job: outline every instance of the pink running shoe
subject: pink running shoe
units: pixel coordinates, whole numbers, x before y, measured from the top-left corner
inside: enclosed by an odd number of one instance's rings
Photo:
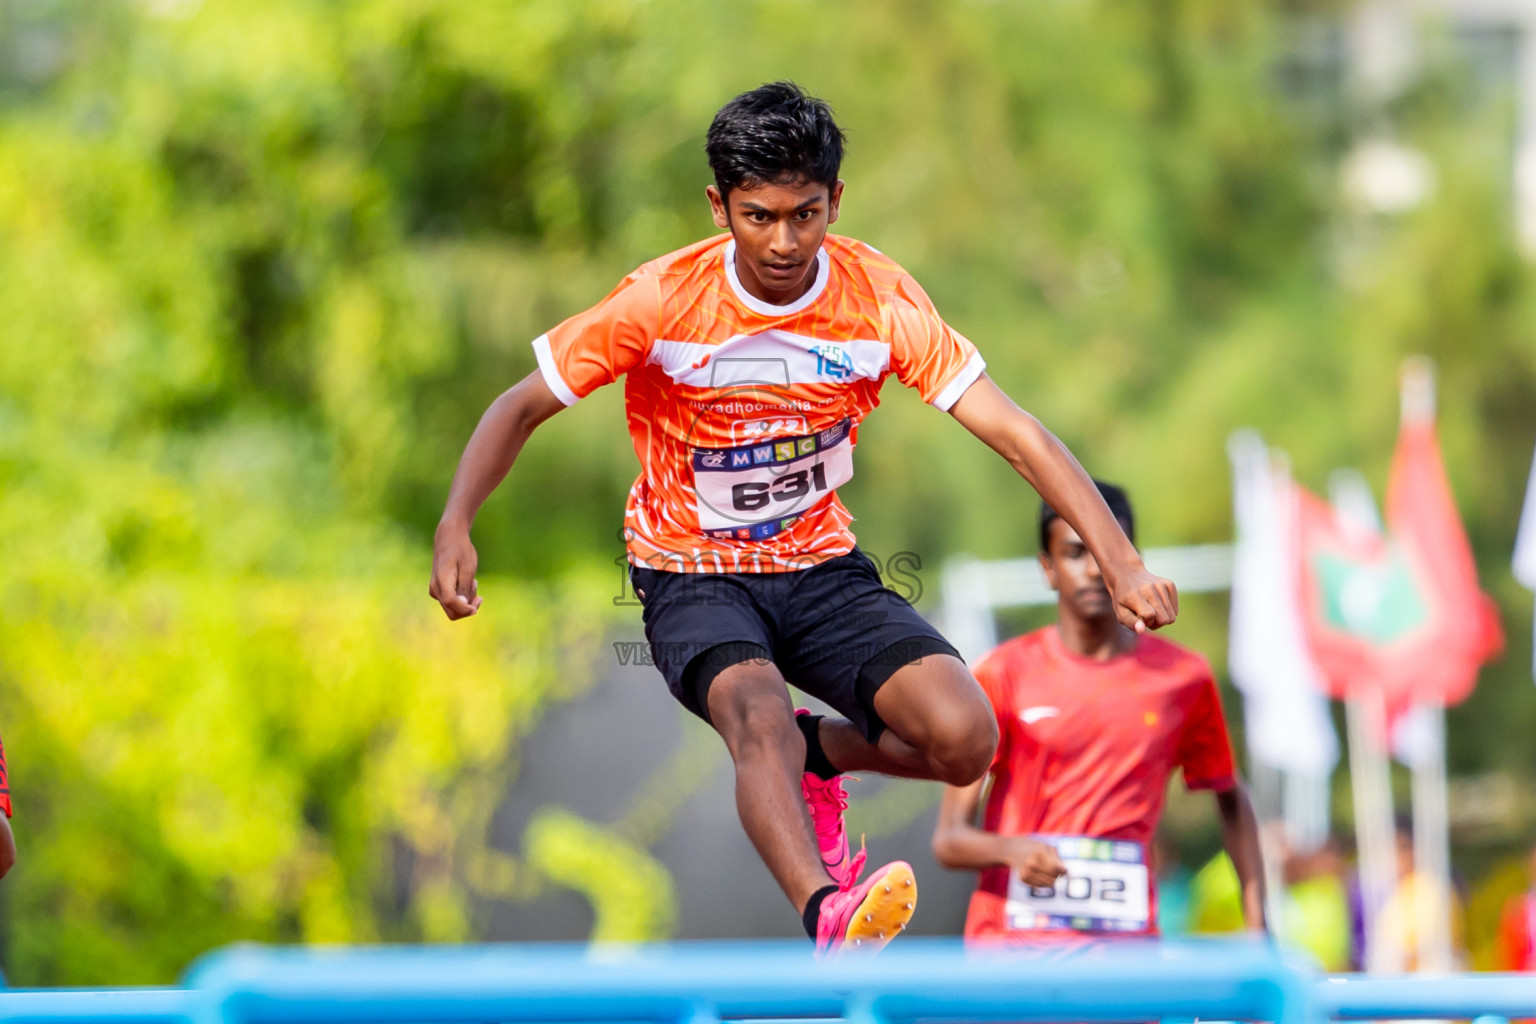
[[[915,910],[917,890],[911,866],[903,861],[896,861],[876,870],[865,883],[843,887],[825,898],[820,908],[816,946],[818,956],[828,957],[852,950],[878,951],[905,929]],[[855,860],[862,862],[862,852]]]
[[[853,868],[844,817],[848,805],[847,798],[841,779],[824,780],[812,772],[805,772],[802,777],[802,794],[808,806],[822,861],[829,875],[842,888],[850,886],[857,876],[857,869]],[[796,715],[810,715],[807,709],[797,709]]]

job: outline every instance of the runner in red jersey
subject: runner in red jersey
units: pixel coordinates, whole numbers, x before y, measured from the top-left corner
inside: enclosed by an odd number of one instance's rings
[[[1256,818],[1237,775],[1216,684],[1206,659],[1159,637],[1141,636],[1119,623],[1095,560],[1072,527],[1044,505],[1040,519],[1041,565],[1058,596],[1059,624],[1005,642],[978,664],[975,673],[996,712],[1000,735],[981,827],[974,825],[986,779],[945,790],[933,846],[939,861],[951,868],[981,871],[964,928],[967,941],[1050,941],[1087,934],[1146,935],[1156,934],[1156,888],[1149,854],[1170,775],[1181,768],[1188,789],[1213,791],[1222,823],[1223,841],[1241,879],[1245,918],[1252,928],[1264,928],[1263,883]],[[1097,485],[1129,538],[1134,536],[1132,510],[1121,488]]]
[[[716,225],[727,233],[645,264],[595,307],[560,324],[533,343],[539,369],[493,402],[465,448],[435,537],[431,594],[455,621],[479,612],[472,520],[539,424],[602,385],[624,378],[629,433],[641,465],[624,516],[628,558],[654,660],[676,699],[720,733],[735,764],[738,808],[744,828],[821,951],[879,947],[904,928],[916,904],[911,866],[893,861],[862,877],[863,853],[849,854],[839,773],[857,770],[967,784],[991,764],[998,732],[985,695],[948,641],[882,582],[873,562],[857,548],[836,489],[851,478],[858,429],[892,374],[1000,454],[1078,529],[1103,564],[1117,611],[1129,629],[1156,629],[1177,617],[1175,588],[1148,572],[1085,473],[1062,444],[991,383],[976,347],[945,323],[909,273],[869,245],[827,234],[839,214],[843,136],[826,105],[786,82],[741,94],[716,114],[705,144],[715,182],[705,190]],[[795,714],[789,683],[835,707],[842,718]]]
[[[12,813],[12,809],[3,744],[0,744],[0,812],[4,813],[0,820],[0,878],[8,873],[15,863],[17,854],[14,839],[9,822]]]
[[[1530,851],[1528,863],[1529,888],[1510,897],[1503,906],[1498,930],[1496,969],[1504,971],[1536,972],[1536,847]]]

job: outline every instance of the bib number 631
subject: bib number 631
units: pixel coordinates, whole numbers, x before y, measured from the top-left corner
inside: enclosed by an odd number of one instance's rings
[[[748,482],[733,485],[731,489],[732,506],[736,511],[751,512],[763,509],[773,502],[797,502],[811,492],[824,492],[828,490],[828,484],[825,464],[818,462],[811,467],[786,474],[772,483]]]

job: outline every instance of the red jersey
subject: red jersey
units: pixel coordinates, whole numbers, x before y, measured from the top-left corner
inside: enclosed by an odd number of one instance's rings
[[[0,809],[8,818],[12,816],[12,808],[8,785],[8,781],[3,744],[0,744]]]
[[[773,306],[748,293],[736,276],[732,238],[723,234],[640,266],[597,306],[560,324],[533,343],[543,379],[566,406],[624,375],[627,424],[642,470],[628,497],[624,529],[630,561],[667,571],[768,572],[801,569],[852,550],[851,517],[834,492],[853,475],[852,453],[860,420],[878,404],[880,386],[891,373],[940,410],[948,410],[983,371],[984,363],[972,344],[944,323],[923,291],[902,268],[867,244],[827,234],[810,291],[790,304]]]
[[[1162,813],[1168,778],[1179,767],[1189,789],[1227,790],[1236,784],[1233,756],[1214,677],[1204,657],[1155,636],[1141,636],[1132,652],[1100,663],[1068,651],[1054,625],[1003,643],[976,666],[975,675],[995,708],[1000,736],[983,828],[997,834],[1054,837],[1063,858],[1095,858],[1114,866],[1108,884],[1121,887],[1110,895],[1142,905],[1141,913],[1106,920],[1075,918],[1068,908],[1035,915],[1015,874],[1002,865],[984,869],[971,901],[964,934],[968,940],[1109,930],[1145,934],[1155,933],[1155,885],[1145,856]],[[1086,890],[1072,894],[1070,874],[1053,899],[1099,897]],[[1146,897],[1124,890],[1126,879],[1145,879]]]
[[[1502,913],[1498,932],[1498,970],[1528,972],[1536,971],[1536,891],[1518,894],[1508,900]]]

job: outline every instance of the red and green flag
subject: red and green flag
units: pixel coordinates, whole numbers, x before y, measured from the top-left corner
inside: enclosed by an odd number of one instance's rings
[[[1372,687],[1383,693],[1392,720],[1415,703],[1454,704],[1467,697],[1475,685],[1478,668],[1501,651],[1504,637],[1495,604],[1478,586],[1474,559],[1445,474],[1432,413],[1404,416],[1389,476],[1384,533],[1348,528],[1329,505],[1299,487],[1298,513],[1301,595],[1309,642],[1329,693],[1342,698]]]

